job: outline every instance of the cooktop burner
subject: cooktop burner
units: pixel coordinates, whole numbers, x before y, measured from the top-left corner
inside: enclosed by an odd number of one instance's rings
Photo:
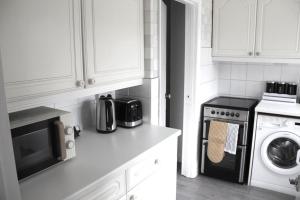
[[[217,97],[209,101],[204,104],[206,106],[224,108],[230,109],[249,110],[255,106],[258,102],[258,100],[254,99],[239,98],[229,97],[224,97],[220,96],[222,97]]]

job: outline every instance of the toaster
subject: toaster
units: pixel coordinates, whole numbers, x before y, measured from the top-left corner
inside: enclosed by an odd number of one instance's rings
[[[142,104],[139,100],[131,98],[120,98],[115,100],[116,115],[117,123],[118,126],[129,128],[135,127],[141,125],[143,122]]]

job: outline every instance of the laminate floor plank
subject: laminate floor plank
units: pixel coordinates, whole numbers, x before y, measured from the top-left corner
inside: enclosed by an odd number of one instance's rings
[[[177,200],[295,200],[295,197],[284,194],[258,188],[232,183],[212,178],[204,176],[200,176],[194,179],[187,178],[178,174],[177,181]]]

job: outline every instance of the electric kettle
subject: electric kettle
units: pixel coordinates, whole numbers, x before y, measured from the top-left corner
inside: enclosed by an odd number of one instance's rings
[[[110,133],[114,132],[117,128],[116,118],[115,109],[115,104],[113,100],[111,95],[107,95],[107,97],[103,96],[101,96],[98,100],[97,98],[96,113],[96,128],[99,133]]]

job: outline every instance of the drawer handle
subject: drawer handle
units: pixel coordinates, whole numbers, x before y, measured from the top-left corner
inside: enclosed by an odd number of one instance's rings
[[[134,195],[131,195],[129,199],[130,200],[135,200],[136,199]]]
[[[157,158],[154,162],[155,165],[158,165],[159,164],[159,160]]]

